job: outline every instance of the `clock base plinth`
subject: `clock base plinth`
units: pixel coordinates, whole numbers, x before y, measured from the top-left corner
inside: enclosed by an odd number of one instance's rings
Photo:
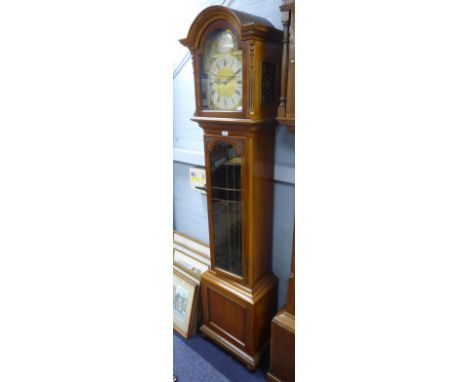
[[[202,275],[200,286],[202,295],[203,313],[203,324],[200,329],[203,336],[208,338],[243,362],[250,371],[254,371],[257,367],[263,354],[267,350],[269,342],[270,324],[275,311],[277,291],[277,278],[271,273],[264,275],[252,288],[216,275],[215,271],[209,270]]]

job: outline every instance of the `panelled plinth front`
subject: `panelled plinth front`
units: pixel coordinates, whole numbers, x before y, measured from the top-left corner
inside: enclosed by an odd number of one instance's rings
[[[204,321],[200,329],[202,334],[209,338],[244,362],[249,369],[253,370],[257,367],[261,357],[268,345],[270,322],[275,312],[277,291],[277,279],[271,272],[258,281],[252,289],[243,285],[217,277],[214,271],[209,271],[202,274],[201,289]]]

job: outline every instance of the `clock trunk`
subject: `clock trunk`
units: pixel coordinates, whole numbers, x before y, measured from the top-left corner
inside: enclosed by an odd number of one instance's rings
[[[206,172],[207,176],[207,193],[212,269],[202,275],[201,290],[204,317],[201,332],[237,356],[251,369],[257,367],[260,357],[267,348],[269,338],[270,322],[276,310],[277,298],[277,279],[271,272],[272,217],[273,185],[274,123],[251,124],[247,126],[222,123],[213,124],[199,121],[204,130]]]

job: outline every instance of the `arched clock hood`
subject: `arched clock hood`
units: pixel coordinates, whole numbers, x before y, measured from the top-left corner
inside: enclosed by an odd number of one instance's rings
[[[204,30],[212,23],[218,20],[227,20],[239,33],[240,40],[263,39],[267,39],[270,41],[275,41],[280,45],[282,42],[282,32],[278,30],[266,19],[236,10],[221,6],[210,6],[202,11],[195,19],[191,25],[187,37],[179,40],[182,44],[190,49],[197,49],[200,45],[200,41]]]

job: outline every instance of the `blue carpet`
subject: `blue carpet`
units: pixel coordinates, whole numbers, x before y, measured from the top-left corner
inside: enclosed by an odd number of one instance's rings
[[[230,381],[226,378],[193,350],[185,344],[183,339],[173,336],[173,356],[174,372],[178,377],[178,382],[228,382]]]
[[[234,382],[264,382],[266,379],[266,372],[268,368],[268,360],[264,357],[258,369],[253,373],[249,372],[244,365],[235,358],[210,341],[198,335],[193,336],[187,340],[183,339],[178,333],[174,332],[174,372],[179,378],[179,382],[223,382],[227,381]],[[192,362],[184,360],[187,357],[193,357],[192,351],[201,359]],[[199,362],[200,366],[194,369],[194,362]],[[216,379],[216,375],[221,375],[225,379]],[[212,379],[210,373],[215,374]],[[192,374],[192,370],[198,374]]]

